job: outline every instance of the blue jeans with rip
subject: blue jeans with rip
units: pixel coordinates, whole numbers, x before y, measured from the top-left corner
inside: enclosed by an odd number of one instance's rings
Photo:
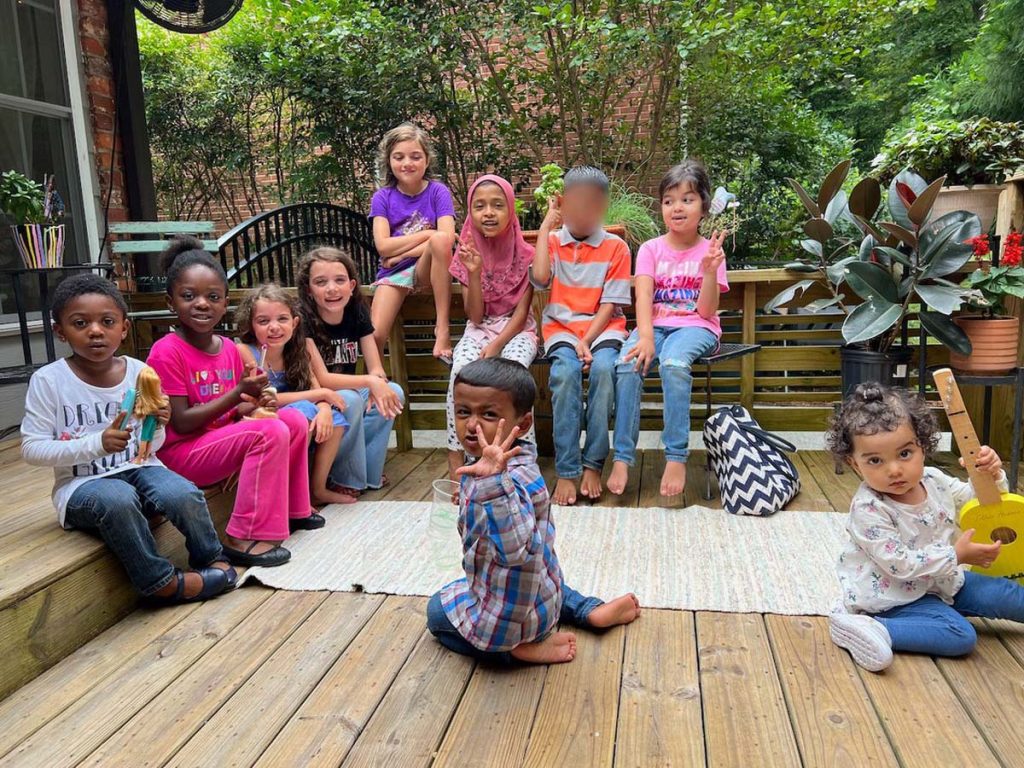
[[[976,645],[976,630],[965,617],[1000,619],[1024,622],[1024,587],[1009,579],[988,576],[968,571],[963,586],[955,596],[953,604],[948,605],[935,595],[926,595],[910,603],[873,615],[877,620],[885,626],[891,638],[893,651],[905,651],[940,656],[961,656],[971,652]]]
[[[440,591],[430,598],[427,608],[427,626],[429,631],[448,649],[460,654],[502,665],[511,665],[516,663],[515,658],[508,651],[484,651],[476,648],[463,637],[451,622],[441,604]],[[567,625],[586,627],[589,614],[604,602],[597,597],[585,597],[562,582],[562,604],[560,614],[560,622]]]
[[[123,565],[134,588],[144,596],[151,595],[172,581],[175,574],[174,565],[157,551],[156,543],[149,524],[149,518],[162,515],[183,534],[191,568],[204,568],[223,558],[222,547],[212,522],[203,492],[183,477],[162,466],[140,466],[90,480],[76,488],[65,509],[65,525],[99,535]]]
[[[367,413],[366,407],[369,400],[369,388],[363,388],[358,390],[339,390],[338,394],[344,399],[346,406],[344,413],[348,425],[329,474],[329,481],[335,485],[359,490],[380,488],[390,434],[395,420],[384,418],[374,405]],[[405,396],[400,386],[393,382],[387,382],[401,401],[405,403]]]
[[[718,337],[708,329],[697,327],[654,327],[655,361],[659,366],[662,382],[664,408],[662,440],[665,445],[665,460],[685,463],[689,453],[690,411],[692,384],[692,365],[702,356],[715,350],[719,343]],[[643,373],[634,369],[635,360],[624,361],[625,356],[639,343],[639,331],[634,328],[623,347],[616,366],[616,417],[614,435],[614,460],[634,467],[641,412],[640,407]]]
[[[600,472],[609,453],[609,421],[615,398],[615,363],[618,353],[615,347],[607,346],[593,350],[588,378],[589,383],[584,417],[583,388],[583,364],[577,356],[575,349],[567,345],[558,346],[549,353],[551,364],[549,383],[552,398],[553,434],[556,473],[559,478],[579,478],[586,467]],[[580,440],[585,419],[586,439],[581,453]]]

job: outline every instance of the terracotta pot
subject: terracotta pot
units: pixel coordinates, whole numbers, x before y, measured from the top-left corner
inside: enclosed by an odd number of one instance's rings
[[[984,184],[976,184],[970,187],[964,186],[947,186],[942,188],[933,206],[930,216],[932,220],[952,211],[963,210],[977,214],[981,220],[981,233],[989,232],[996,217],[1000,195],[1004,189],[1006,185]]]
[[[1014,317],[961,316],[954,318],[954,322],[965,332],[971,341],[973,352],[965,357],[950,350],[950,364],[952,368],[966,373],[993,374],[1004,373],[1016,367],[1018,358],[1018,349],[1020,333],[1020,321]]]

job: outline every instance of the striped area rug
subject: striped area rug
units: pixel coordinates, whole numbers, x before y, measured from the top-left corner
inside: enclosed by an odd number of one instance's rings
[[[685,509],[568,507],[555,509],[556,545],[566,582],[579,591],[607,599],[632,590],[644,606],[653,608],[827,616],[838,596],[835,563],[843,541],[847,514],[785,511],[768,518],[740,517],[696,505]],[[300,531],[285,543],[294,555],[288,564],[275,568],[250,568],[243,577],[279,589],[348,591],[427,596],[460,574],[460,547],[455,528],[454,507],[432,509],[432,503],[404,501],[333,505],[323,510],[328,524],[319,531]]]

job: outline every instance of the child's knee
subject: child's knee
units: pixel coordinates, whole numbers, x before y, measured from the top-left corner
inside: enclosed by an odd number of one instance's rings
[[[388,384],[390,388],[394,391],[397,396],[402,404],[404,405],[406,399],[405,394],[401,386],[396,383],[392,381],[389,381]]]
[[[549,385],[552,390],[556,389],[561,390],[567,387],[575,387],[582,390],[582,369],[580,365],[568,360],[556,356],[552,361],[549,376]]]
[[[435,231],[430,238],[430,244],[433,249],[442,254],[450,254],[454,247],[455,239],[454,234],[441,231]]]
[[[341,390],[337,393],[344,399],[345,407],[344,414],[350,426],[362,420],[363,413],[365,409],[365,402],[358,392],[351,390]]]
[[[610,355],[595,355],[591,363],[589,377],[592,383],[596,380],[613,380],[616,374],[617,366],[616,356]]]
[[[977,633],[973,625],[965,618],[960,616],[950,619],[947,625],[942,630],[946,636],[947,644],[946,653],[951,656],[962,656],[971,653],[975,648],[977,641]]]
[[[426,613],[427,623],[428,630],[435,636],[451,627],[444,610],[441,601],[439,592],[432,595],[428,602]]]
[[[688,382],[692,381],[692,367],[690,361],[679,358],[666,358],[660,362],[660,373],[663,380],[669,380],[681,382]]]

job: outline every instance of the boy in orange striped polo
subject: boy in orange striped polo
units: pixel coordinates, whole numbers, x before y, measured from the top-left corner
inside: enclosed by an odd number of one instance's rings
[[[530,280],[538,288],[550,288],[550,299],[543,315],[542,331],[546,355],[552,360],[549,385],[552,395],[555,460],[558,479],[551,499],[557,504],[572,505],[578,493],[595,500],[602,493],[601,472],[609,451],[608,423],[615,397],[615,362],[627,332],[623,308],[631,303],[629,248],[623,240],[605,231],[602,225],[608,206],[609,180],[601,170],[588,166],[578,166],[565,173],[563,195],[553,199],[539,232]],[[581,452],[580,439],[584,421],[583,373],[590,373],[586,409],[586,439]]]

